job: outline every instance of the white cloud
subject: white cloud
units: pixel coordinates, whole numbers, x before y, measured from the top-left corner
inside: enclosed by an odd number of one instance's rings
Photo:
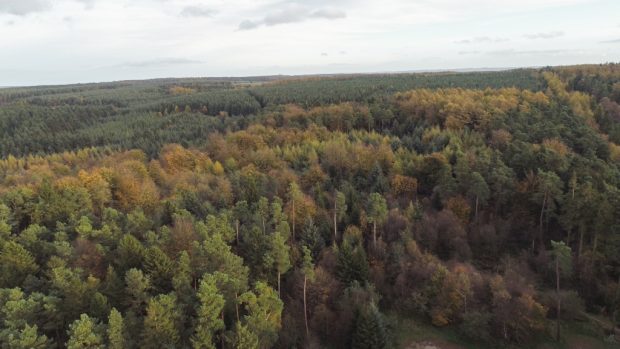
[[[563,36],[565,32],[559,31],[551,31],[549,32],[542,32],[530,34],[526,34],[523,36],[529,39],[551,39]]]
[[[205,7],[199,6],[186,6],[181,10],[180,15],[186,17],[211,17],[217,13],[217,11],[213,9]]]
[[[178,76],[203,76],[356,72],[452,69],[605,62],[620,57],[620,45],[615,44],[617,36],[609,30],[617,25],[620,2],[615,0],[469,0],[465,7],[460,0],[110,0],[0,0],[0,86],[51,83],[81,82]],[[560,40],[545,39],[561,28],[568,31]],[[574,18],[579,18],[579,30],[568,32],[574,25]]]
[[[499,43],[509,41],[509,39],[507,38],[493,37],[484,36],[481,36],[470,39],[466,39],[460,40],[455,41],[455,43],[460,44],[464,44],[483,43]]]

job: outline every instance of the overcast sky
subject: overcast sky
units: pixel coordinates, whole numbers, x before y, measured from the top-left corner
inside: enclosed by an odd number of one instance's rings
[[[620,0],[330,0],[0,0],[0,86],[52,84],[166,77],[336,73],[558,65],[620,61]]]

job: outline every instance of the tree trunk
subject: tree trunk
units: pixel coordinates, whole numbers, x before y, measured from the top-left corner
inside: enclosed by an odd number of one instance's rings
[[[596,251],[597,250],[598,240],[598,235],[596,232],[594,235],[594,239],[592,249],[592,255],[590,259],[590,268],[592,269],[594,264]]]
[[[377,238],[376,233],[376,221],[373,221],[373,244],[376,249]]]
[[[334,232],[334,245],[336,245],[337,241],[337,197],[338,196],[334,195],[334,212],[333,216]]]
[[[292,203],[292,235],[293,243],[295,240],[295,227],[296,223],[295,220],[296,216],[295,207],[295,201],[293,198]]]
[[[584,233],[585,229],[582,223],[581,223],[579,227],[580,232],[580,236],[578,252],[578,260],[579,260],[582,254],[584,237]]]
[[[478,221],[478,208],[479,202],[479,198],[476,194],[475,207],[475,218],[477,224]]]
[[[279,296],[281,296],[281,274],[279,270],[278,269],[277,276],[278,293]]]
[[[240,320],[239,312],[238,301],[238,296],[236,292],[235,295],[235,306],[237,322],[241,321]]]
[[[307,314],[307,310],[306,293],[307,276],[305,274],[304,276],[303,295],[304,311],[305,329],[306,333],[306,337],[310,336],[309,335],[309,331]]]
[[[556,325],[556,340],[560,342],[560,316],[561,308],[560,287],[560,283],[559,262],[559,258],[560,257],[556,256],[556,261],[555,265],[556,273],[556,290],[557,304]]]
[[[225,346],[225,337],[222,333],[222,335],[220,335],[221,343],[221,348],[224,348]],[[221,319],[223,324],[225,320],[224,319],[224,313],[222,310],[221,315]]]
[[[235,221],[236,225],[236,242],[238,246],[239,244],[239,227],[240,223],[239,220],[237,220]]]
[[[543,241],[543,221],[545,209],[547,202],[547,193],[545,193],[543,199],[543,201],[539,219],[539,235],[538,237],[541,242]],[[533,244],[533,250],[535,246],[535,245],[534,241]]]

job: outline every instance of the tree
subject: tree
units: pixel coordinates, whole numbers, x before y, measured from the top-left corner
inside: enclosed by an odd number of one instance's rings
[[[124,321],[121,313],[114,308],[112,308],[109,315],[107,332],[108,344],[107,349],[124,349],[126,346],[126,335],[124,325]]]
[[[257,213],[260,218],[262,224],[262,228],[263,234],[266,234],[266,224],[269,217],[269,202],[267,198],[263,197],[261,197],[258,202],[257,207]]]
[[[173,348],[179,345],[180,338],[178,324],[180,318],[180,314],[176,302],[176,296],[173,294],[161,294],[149,300],[146,311],[146,315],[144,319],[144,329],[142,335],[142,342],[141,347],[149,349],[164,348]]]
[[[339,191],[335,191],[334,196],[333,220],[334,236],[334,245],[336,244],[338,237],[338,222],[342,221],[346,214],[347,208],[345,194]]]
[[[554,264],[556,283],[556,340],[560,341],[560,318],[561,306],[560,283],[561,277],[569,275],[572,270],[571,262],[571,249],[563,242],[551,241],[552,247],[552,254],[554,258]]]
[[[245,322],[249,330],[257,336],[260,344],[259,348],[270,348],[277,340],[279,331],[281,327],[281,315],[283,308],[283,304],[275,291],[264,282],[259,281],[255,284],[254,291],[246,292],[239,297],[240,302],[245,306],[247,313],[244,317]]]
[[[480,200],[484,203],[489,199],[490,193],[489,189],[483,177],[477,172],[473,172],[471,175],[470,182],[468,186],[468,195],[475,197],[475,219],[477,223],[478,217],[478,210]]]
[[[236,322],[235,335],[233,347],[236,349],[254,349],[259,348],[259,339],[253,332],[248,329],[248,327],[243,325],[239,322]]]
[[[82,349],[86,348],[91,349],[105,349],[103,338],[100,332],[100,326],[86,314],[81,314],[80,319],[76,320],[69,327],[68,336],[69,334],[69,339],[66,344],[68,349]]]
[[[35,274],[38,270],[38,266],[35,261],[34,257],[20,244],[14,241],[6,241],[0,247],[0,287],[4,287],[9,288],[19,286],[27,276]]]
[[[545,213],[547,213],[547,218],[551,210],[555,210],[555,200],[561,196],[562,192],[562,186],[563,184],[560,178],[552,171],[548,172],[539,170],[535,180],[536,182],[536,186],[533,198],[536,201],[541,203],[541,208],[539,218],[539,234],[538,239],[543,242],[543,226]],[[532,248],[536,247],[534,239],[532,241]]]
[[[377,238],[377,224],[383,223],[387,216],[388,211],[386,202],[382,195],[378,193],[370,194],[367,206],[368,216],[368,221],[373,224],[373,245],[376,246]]]
[[[299,201],[303,199],[303,194],[299,188],[298,184],[295,182],[291,182],[289,186],[288,193],[289,203],[291,206],[291,211],[290,209],[291,214],[292,224],[292,235],[293,241],[295,240],[296,222],[296,214],[297,210],[296,205],[299,206]]]
[[[291,267],[290,257],[289,253],[290,247],[286,243],[285,239],[280,232],[275,231],[270,240],[270,249],[265,256],[265,264],[271,268],[275,268],[277,279],[278,295],[281,295],[281,275],[287,272]]]
[[[194,334],[191,339],[193,348],[198,349],[206,349],[215,348],[213,341],[214,336],[217,331],[224,329],[224,322],[221,317],[225,302],[224,298],[219,292],[216,285],[216,279],[213,275],[205,274],[201,280],[199,289],[197,295],[200,305],[197,311],[197,316],[194,328]]]
[[[142,271],[138,269],[131,269],[125,274],[126,293],[128,296],[126,303],[135,314],[140,314],[147,302],[149,297],[148,292],[151,288],[150,279],[142,273]]]
[[[306,336],[307,337],[309,336],[309,332],[308,319],[306,289],[307,291],[307,280],[314,280],[314,264],[313,264],[311,251],[304,245],[302,249],[303,251],[302,272],[304,277],[303,286],[303,297],[304,313],[304,317]]]
[[[39,335],[37,325],[29,326],[27,323],[22,330],[10,333],[6,336],[3,348],[16,349],[49,349],[53,348],[52,342],[44,335]]]
[[[358,312],[355,323],[351,348],[358,349],[383,349],[388,347],[389,340],[387,327],[383,318],[374,303],[373,303]]]

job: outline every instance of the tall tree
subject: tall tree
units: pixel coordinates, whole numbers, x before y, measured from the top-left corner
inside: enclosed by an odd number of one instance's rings
[[[144,319],[144,327],[142,335],[142,339],[141,348],[153,349],[158,348],[173,348],[178,346],[180,341],[179,329],[178,327],[180,318],[180,314],[176,302],[176,296],[173,294],[161,294],[149,300],[146,311],[146,315]]]
[[[335,191],[333,201],[334,201],[333,214],[334,243],[334,246],[337,242],[338,236],[338,223],[342,221],[346,214],[347,209],[346,200],[345,194],[339,191]]]
[[[387,216],[388,210],[386,201],[382,195],[378,193],[372,193],[369,197],[367,206],[368,216],[368,221],[373,224],[373,245],[376,246],[377,238],[377,225],[383,223]]]
[[[283,305],[276,292],[264,282],[258,281],[255,285],[254,290],[246,292],[238,298],[245,306],[247,313],[244,318],[249,330],[259,338],[260,348],[270,348],[277,340],[279,331],[281,327],[281,316]]]
[[[105,347],[103,338],[99,324],[98,324],[86,314],[82,314],[79,319],[75,320],[69,327],[68,336],[69,334],[69,339],[66,344],[67,349],[104,349]]]
[[[560,341],[560,330],[561,308],[561,304],[560,283],[561,277],[564,277],[570,274],[572,270],[571,261],[571,249],[562,240],[561,242],[551,241],[552,247],[551,251],[554,258],[554,264],[556,287],[556,340]]]
[[[121,313],[114,308],[113,307],[109,314],[107,332],[108,344],[107,349],[122,349],[126,348],[126,335],[124,325],[124,321]]]
[[[225,302],[224,298],[219,292],[216,283],[216,279],[213,275],[205,274],[201,280],[199,289],[197,295],[200,305],[197,311],[197,316],[194,328],[194,334],[191,339],[193,348],[198,349],[208,349],[215,348],[213,341],[216,332],[224,329],[224,322],[221,317]]]
[[[281,296],[281,275],[287,272],[291,267],[290,256],[289,252],[290,248],[286,243],[286,240],[281,233],[276,231],[270,240],[270,249],[265,256],[265,264],[275,269],[277,278],[277,283],[278,295]]]
[[[288,193],[289,204],[291,205],[291,211],[290,209],[291,214],[292,230],[292,237],[293,241],[295,240],[296,224],[296,214],[297,210],[296,206],[299,206],[299,201],[303,199],[303,194],[299,188],[298,184],[295,182],[291,182],[289,186]]]
[[[307,309],[307,283],[310,279],[311,282],[314,278],[314,266],[311,251],[305,246],[302,247],[303,253],[302,267],[301,270],[304,276],[303,287],[303,295],[304,317],[305,329],[307,338],[309,335],[308,314]]]

